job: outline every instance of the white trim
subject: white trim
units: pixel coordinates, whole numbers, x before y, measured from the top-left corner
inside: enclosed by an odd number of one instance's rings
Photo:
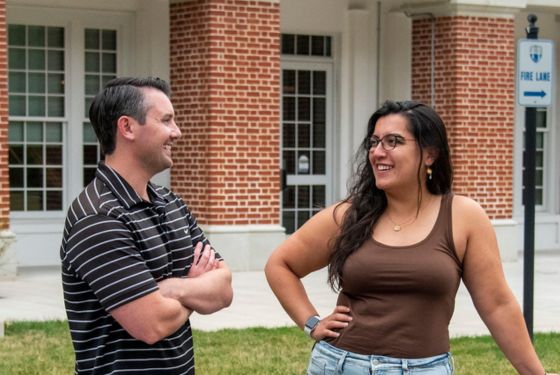
[[[12,278],[17,275],[17,259],[15,251],[13,244],[16,240],[16,237],[14,233],[8,230],[2,230],[0,233],[0,279]],[[0,324],[2,324],[1,320]]]
[[[215,249],[224,259],[229,268],[235,271],[250,271],[263,270],[268,259],[273,250],[281,243],[285,240],[285,231],[283,227],[279,225],[213,225],[205,226],[201,225],[205,233]]]
[[[248,232],[261,233],[284,231],[284,228],[280,225],[273,224],[269,225],[257,225],[254,224],[250,225],[200,225],[204,230],[206,232],[210,232],[215,234],[220,233],[244,233]]]
[[[497,219],[491,221],[495,231],[502,261],[517,261],[518,245],[516,236],[518,228],[518,222],[512,219]]]
[[[522,0],[497,0],[491,1],[483,0],[479,0],[444,2],[439,2],[420,0],[409,0],[406,4],[395,8],[394,11],[400,11],[410,15],[414,15],[428,17],[430,14],[435,17],[452,16],[492,17],[501,18],[514,18],[516,13],[522,10],[526,7],[526,1]]]

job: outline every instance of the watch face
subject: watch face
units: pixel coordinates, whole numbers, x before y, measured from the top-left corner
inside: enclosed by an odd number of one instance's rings
[[[311,329],[315,328],[315,327],[320,321],[320,319],[316,316],[311,316],[307,321],[305,325],[307,328]]]

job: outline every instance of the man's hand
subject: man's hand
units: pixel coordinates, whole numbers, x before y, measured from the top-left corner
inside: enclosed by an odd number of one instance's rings
[[[188,277],[193,278],[201,275],[207,272],[218,268],[220,261],[215,258],[215,251],[208,244],[203,247],[202,242],[198,242],[195,247],[194,252],[194,258],[190,269],[187,275]]]
[[[232,275],[225,262],[216,259],[214,250],[207,244],[202,251],[202,243],[198,243],[195,248],[193,262],[189,271],[185,277],[169,277],[158,282],[159,291],[163,296],[177,300],[184,306],[201,314],[210,314],[230,305],[233,297],[233,292],[231,284]]]

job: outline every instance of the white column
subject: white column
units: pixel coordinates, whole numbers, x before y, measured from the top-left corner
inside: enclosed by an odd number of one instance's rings
[[[376,20],[375,10],[363,9],[349,9],[346,13],[342,44],[342,55],[346,57],[342,59],[341,70],[341,90],[340,101],[341,105],[340,166],[339,192],[343,198],[346,194],[346,183],[351,171],[350,167],[354,155],[366,134],[367,128],[367,121],[377,106],[375,74],[377,69],[375,25]]]
[[[14,233],[8,230],[0,231],[0,279],[12,278],[17,275],[17,259],[15,250],[12,244],[15,241],[16,237]],[[0,324],[4,323],[0,321]]]

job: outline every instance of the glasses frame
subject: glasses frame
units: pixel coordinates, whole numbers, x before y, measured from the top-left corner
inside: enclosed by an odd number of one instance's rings
[[[375,136],[370,137],[365,140],[365,146],[366,150],[371,151],[375,150],[380,144],[385,151],[391,151],[395,149],[398,145],[403,143],[403,141],[416,141],[416,139],[407,138],[402,136],[398,134],[389,133],[380,138]],[[388,137],[395,137],[395,142],[393,146],[389,145],[387,141]],[[374,146],[374,142],[377,143]]]

